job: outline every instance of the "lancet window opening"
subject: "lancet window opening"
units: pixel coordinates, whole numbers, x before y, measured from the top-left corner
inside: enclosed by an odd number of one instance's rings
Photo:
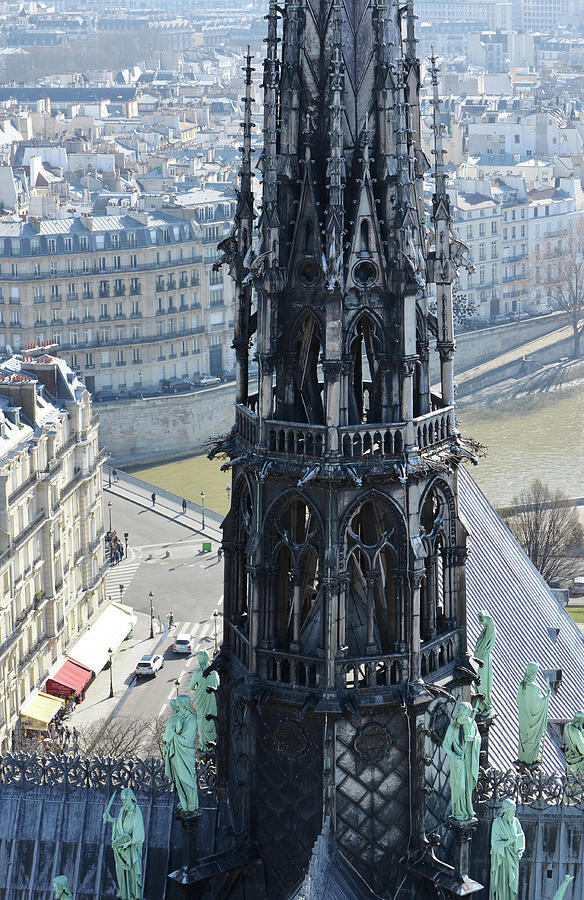
[[[421,587],[421,609],[422,613],[421,630],[422,641],[433,640],[440,631],[447,630],[458,616],[454,604],[454,592],[455,588],[452,565],[456,542],[456,530],[453,515],[453,498],[447,486],[438,485],[435,481],[424,498],[420,516],[423,540],[426,552],[425,563],[426,574]]]
[[[379,357],[382,350],[382,342],[377,325],[368,315],[362,315],[352,329],[349,344],[350,365],[348,391],[349,398],[348,411],[349,424],[356,425],[381,422],[382,416],[382,398],[381,371],[379,363]]]

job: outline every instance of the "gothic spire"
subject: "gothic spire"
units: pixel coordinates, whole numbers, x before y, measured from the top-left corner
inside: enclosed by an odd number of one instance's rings
[[[342,118],[344,109],[343,104],[344,79],[341,67],[341,29],[338,3],[335,8],[333,55],[331,64],[330,79],[331,102],[330,106],[329,157],[327,161],[328,197],[326,229],[326,282],[329,291],[341,290],[343,286],[344,203],[344,186],[345,164],[343,156],[343,127]]]

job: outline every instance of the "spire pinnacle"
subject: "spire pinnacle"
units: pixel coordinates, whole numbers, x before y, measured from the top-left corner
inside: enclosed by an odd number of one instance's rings
[[[341,51],[342,43],[340,5],[336,2],[334,6],[335,13],[333,21],[333,50],[330,75],[330,89],[331,93],[329,142],[330,152],[327,169],[328,187],[328,203],[326,229],[326,246],[327,288],[332,291],[342,288],[343,274],[344,203],[344,176],[345,170],[343,154],[343,140],[344,136],[342,119],[344,108],[342,100],[344,89],[344,75],[342,71],[342,58]]]

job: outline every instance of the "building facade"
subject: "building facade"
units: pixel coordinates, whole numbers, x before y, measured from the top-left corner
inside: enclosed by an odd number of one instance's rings
[[[57,344],[64,359],[80,375],[89,390],[123,395],[136,389],[159,389],[162,380],[190,378],[200,373],[220,374],[232,364],[229,329],[233,327],[233,288],[227,279],[213,270],[217,243],[224,235],[233,214],[233,199],[214,192],[202,192],[192,207],[150,212],[129,211],[107,216],[84,215],[65,218],[6,222],[0,223],[0,346],[17,350],[29,344],[49,340]]]
[[[105,600],[104,531],[102,517],[102,456],[98,449],[98,427],[87,390],[66,364],[42,348],[34,348],[21,355],[4,356],[0,361],[0,681],[0,750],[8,751],[21,706],[41,683],[67,647],[96,614]]]

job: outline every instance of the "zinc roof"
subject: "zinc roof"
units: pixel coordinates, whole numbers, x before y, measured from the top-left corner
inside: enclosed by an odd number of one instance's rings
[[[469,534],[466,574],[469,652],[474,648],[480,629],[477,617],[479,609],[486,609],[493,617],[497,631],[497,639],[493,653],[493,696],[496,718],[490,730],[489,764],[501,769],[508,769],[518,757],[518,724],[516,693],[528,662],[538,662],[540,666],[538,684],[543,691],[545,670],[562,670],[562,678],[559,688],[551,692],[548,721],[570,720],[574,712],[584,707],[584,637],[498,515],[467,470],[461,467],[459,474],[459,506],[461,519]],[[564,771],[565,761],[559,741],[548,726],[542,762],[545,771]]]

